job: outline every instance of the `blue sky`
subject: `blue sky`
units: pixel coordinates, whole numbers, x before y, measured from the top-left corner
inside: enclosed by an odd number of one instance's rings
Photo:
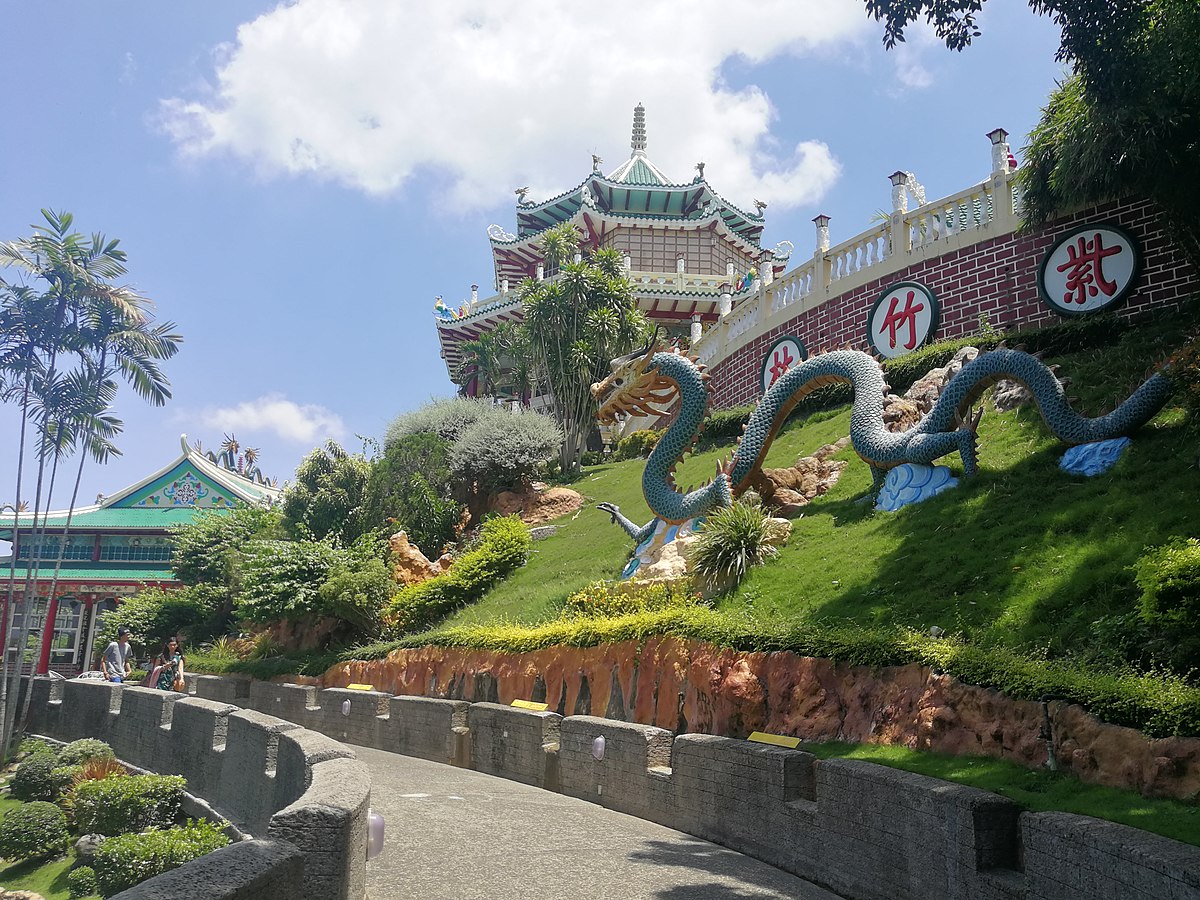
[[[175,396],[164,409],[149,408],[128,391],[119,400],[124,457],[85,471],[81,501],[127,486],[176,456],[180,431],[213,447],[226,431],[262,451],[263,470],[286,480],[304,453],[331,436],[358,450],[356,434],[380,438],[391,417],[452,390],[440,358],[430,310],[437,294],[456,306],[476,281],[486,297],[493,277],[484,229],[493,222],[514,228],[513,188],[529,184],[533,200],[573,186],[590,170],[590,153],[604,156],[606,172],[627,158],[632,106],[646,104],[650,158],[677,181],[691,180],[693,162],[705,160],[709,182],[736,204],[768,201],[765,245],[791,240],[801,260],[813,249],[813,215],[829,214],[834,243],[866,229],[874,211],[891,204],[887,175],[900,168],[914,172],[932,200],[988,177],[988,130],[1006,127],[1017,152],[1061,70],[1053,59],[1058,33],[1019,2],[994,0],[980,19],[984,35],[963,54],[948,52],[921,28],[900,51],[885,51],[859,0],[688,0],[612,0],[601,7],[552,0],[422,3],[405,0],[302,0],[280,5],[243,0],[132,0],[119,4],[61,0],[25,5],[7,17],[0,79],[8,88],[0,142],[0,240],[25,235],[43,207],[73,211],[79,230],[119,237],[129,256],[130,280],[186,338],[168,369]],[[13,439],[0,443],[0,502],[12,501],[15,455]],[[0,429],[12,436],[17,416],[3,408]]]

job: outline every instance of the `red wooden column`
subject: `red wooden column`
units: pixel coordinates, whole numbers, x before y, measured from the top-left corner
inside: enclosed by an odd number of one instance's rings
[[[55,621],[57,616],[59,600],[57,594],[49,599],[47,614],[43,628],[40,652],[35,674],[42,675],[48,674],[49,659],[54,632]]]

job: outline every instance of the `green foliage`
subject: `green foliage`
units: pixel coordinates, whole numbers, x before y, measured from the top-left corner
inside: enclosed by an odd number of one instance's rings
[[[1175,541],[1147,552],[1138,562],[1136,569],[1136,580],[1142,591],[1140,600],[1142,615],[1148,621],[1196,628],[1200,623],[1200,539],[1190,538]]]
[[[70,835],[66,817],[61,809],[49,802],[33,801],[8,811],[0,822],[0,856],[13,861],[45,858],[65,852],[70,843]]]
[[[1189,411],[1193,424],[1200,424],[1200,335],[1194,337],[1171,357],[1170,378],[1176,392],[1174,397]]]
[[[633,433],[619,440],[612,452],[612,461],[618,461],[648,457],[664,433],[664,430],[646,429]]]
[[[278,511],[257,507],[240,507],[229,512],[198,511],[194,522],[172,528],[173,549],[172,568],[177,578],[187,585],[223,585],[235,591],[239,580],[242,548],[253,539],[277,537],[281,535],[280,515]]]
[[[85,738],[69,742],[58,754],[58,763],[62,766],[78,765],[93,759],[114,759],[115,755],[111,747],[103,741],[91,738]]]
[[[113,609],[102,613],[96,637],[96,652],[101,652],[110,642],[115,641],[119,627],[128,627],[131,632],[131,641],[136,652],[154,654],[172,636],[180,636],[192,640],[202,640],[208,637],[222,624],[220,610],[224,595],[221,589],[206,585],[196,585],[178,589],[144,588]]]
[[[644,315],[639,311],[619,253],[611,248],[599,250],[575,263],[571,260],[580,247],[580,233],[568,222],[544,232],[540,241],[548,272],[558,272],[555,278],[540,281],[526,280],[517,291],[523,310],[522,334],[532,360],[536,381],[548,387],[554,401],[554,414],[564,434],[559,463],[564,476],[576,473],[588,433],[593,429],[597,407],[589,386],[608,375],[611,360],[632,350],[641,341],[647,330]]]
[[[689,549],[689,561],[694,572],[712,586],[724,585],[740,580],[752,566],[760,565],[778,553],[777,545],[785,527],[772,519],[760,504],[740,501],[727,508],[721,509],[707,516],[694,544]]]
[[[425,407],[394,422],[382,456],[374,461],[366,490],[365,517],[371,528],[403,529],[411,540],[430,558],[440,556],[443,547],[456,539],[456,529],[462,517],[462,505],[454,499],[449,461],[450,441],[437,433],[436,422],[425,414],[431,407],[459,401],[448,401]],[[427,425],[430,431],[411,431],[407,429]],[[470,404],[473,413],[477,408]]]
[[[241,593],[235,599],[237,615],[249,621],[270,622],[282,619],[293,619],[322,612],[320,587],[334,570],[346,560],[346,553],[328,540],[283,541],[266,540],[253,542],[246,547]]]
[[[35,752],[23,759],[18,766],[11,783],[11,793],[16,799],[31,801],[54,801],[59,795],[65,784],[61,773],[56,772],[59,766],[56,756],[50,753]]]
[[[182,776],[138,775],[109,777],[104,779],[84,781],[74,791],[74,807],[76,824],[81,833],[96,833],[110,836],[140,831],[150,827],[168,825],[178,816],[186,782]]]
[[[476,486],[481,493],[490,494],[515,487],[535,474],[539,466],[552,456],[563,439],[562,431],[552,419],[533,411],[524,409],[513,412],[500,407],[491,407],[488,413],[463,430],[450,448],[450,468],[455,478]]]
[[[411,412],[400,415],[390,425],[386,433],[385,447],[390,447],[408,437],[423,434],[433,434],[450,446],[472,425],[492,412],[491,404],[478,400],[455,398],[433,401]]]
[[[568,596],[563,607],[563,614],[569,616],[607,617],[618,616],[634,613],[695,605],[699,602],[697,596],[683,585],[662,583],[650,584],[641,584],[630,582],[597,581]]]
[[[215,823],[204,821],[190,821],[186,826],[156,829],[139,834],[125,834],[105,840],[96,851],[94,862],[96,879],[101,895],[107,898],[149,879],[226,846],[230,841]]]
[[[458,607],[477,601],[490,586],[524,563],[530,551],[531,541],[529,530],[517,516],[491,519],[484,524],[478,546],[457,558],[448,571],[425,582],[404,588],[393,597],[387,615],[393,632],[401,633],[424,627]]]
[[[81,900],[98,893],[98,887],[95,870],[90,866],[82,866],[70,871],[67,876],[67,884],[70,900]]]
[[[746,405],[727,409],[710,411],[704,422],[704,425],[695,449],[699,452],[717,446],[732,444],[741,437],[743,429],[756,405]]]
[[[360,635],[370,638],[378,636],[381,626],[380,616],[396,586],[385,560],[388,552],[387,540],[376,533],[367,533],[345,553],[343,561],[336,564],[318,591],[322,611],[350,623]]]
[[[38,738],[25,738],[20,743],[18,747],[18,755],[23,757],[35,754],[44,754],[57,755],[57,750],[45,741]]]
[[[295,473],[295,480],[282,495],[281,504],[284,525],[291,536],[298,538],[312,537],[318,539],[335,536],[348,545],[370,527],[365,518],[364,503],[371,464],[360,455],[349,454],[335,441],[329,440],[324,447],[315,449],[302,460]]]

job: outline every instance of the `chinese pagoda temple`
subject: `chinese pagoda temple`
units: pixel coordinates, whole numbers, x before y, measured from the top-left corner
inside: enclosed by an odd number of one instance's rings
[[[197,510],[225,512],[241,506],[271,504],[279,497],[280,489],[263,477],[259,469],[226,446],[219,455],[190,446],[183,435],[181,456],[139,482],[89,506],[74,509],[67,531],[67,511],[48,512],[36,538],[32,514],[11,518],[0,518],[0,540],[11,540],[15,557],[15,596],[20,599],[31,561],[37,560],[36,600],[30,629],[39,634],[37,672],[52,670],[73,674],[89,667],[99,614],[114,608],[124,598],[147,586],[179,586],[168,564],[172,553],[170,527],[193,522]],[[0,559],[0,588],[7,597],[7,580],[12,557]],[[54,569],[61,550],[62,563],[53,596],[48,596]],[[53,638],[45,641],[43,627],[48,618],[54,621]],[[14,615],[13,635],[22,629],[21,613]]]
[[[527,200],[528,189],[518,189],[515,235],[494,224],[487,229],[493,255],[495,296],[480,298],[477,286],[472,286],[470,298],[454,310],[438,299],[434,314],[442,353],[450,378],[467,397],[480,394],[478,379],[462,366],[461,343],[474,340],[503,323],[521,321],[522,311],[515,289],[524,279],[541,279],[547,275],[540,245],[544,231],[564,223],[573,224],[582,236],[584,251],[613,247],[621,253],[638,302],[652,322],[664,326],[670,335],[695,341],[705,324],[715,322],[723,309],[726,313],[738,294],[755,290],[757,282],[769,283],[784,271],[793,246],[785,241],[772,250],[761,247],[765,204],[757,201],[755,213],[738,208],[719,195],[705,178],[703,162],[696,165],[697,175],[688,183],[675,183],[648,158],[644,107],[635,107],[630,158],[608,175],[601,174],[601,158],[593,156],[593,171],[571,190],[545,200]],[[503,384],[494,392],[504,398]]]

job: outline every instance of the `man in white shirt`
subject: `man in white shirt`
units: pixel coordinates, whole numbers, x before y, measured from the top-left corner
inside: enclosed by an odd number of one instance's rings
[[[128,677],[132,670],[129,660],[132,650],[130,643],[130,630],[123,626],[118,629],[118,639],[107,646],[102,655],[101,670],[106,681],[121,683]]]

